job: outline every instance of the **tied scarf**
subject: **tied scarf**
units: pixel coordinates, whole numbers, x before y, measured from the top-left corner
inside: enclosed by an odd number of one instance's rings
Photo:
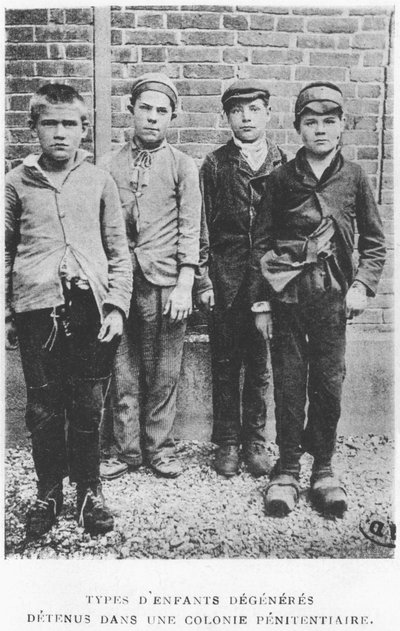
[[[136,197],[140,197],[143,193],[143,188],[147,187],[149,182],[149,174],[152,163],[154,153],[165,147],[165,141],[160,144],[159,146],[154,149],[143,149],[133,139],[132,144],[133,152],[138,151],[137,155],[134,156],[132,173],[131,184]]]
[[[269,147],[265,136],[264,135],[259,139],[252,143],[244,143],[234,136],[233,137],[234,144],[240,149],[242,155],[249,165],[253,171],[258,171],[264,162],[267,156]]]

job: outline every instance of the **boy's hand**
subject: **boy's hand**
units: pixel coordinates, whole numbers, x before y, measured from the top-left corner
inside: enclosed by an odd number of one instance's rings
[[[191,286],[184,286],[178,284],[171,292],[166,303],[163,313],[165,316],[169,315],[170,322],[180,322],[187,318],[192,312],[192,301]]]
[[[272,316],[271,312],[261,312],[254,314],[255,320],[255,325],[257,329],[261,334],[263,336],[264,340],[268,341],[272,339],[273,335],[273,327]]]
[[[367,300],[366,286],[359,282],[355,281],[348,291],[346,297],[346,315],[348,319],[350,319],[361,314],[367,306]]]
[[[199,307],[204,313],[208,314],[212,312],[215,304],[214,297],[214,293],[212,289],[210,289],[202,293],[197,296],[196,301]]]
[[[98,339],[103,343],[110,342],[116,337],[121,337],[123,330],[123,317],[121,312],[117,309],[112,309],[105,317],[103,323],[101,327],[98,335]]]
[[[17,347],[17,333],[15,323],[12,321],[10,321],[5,323],[5,344],[6,350],[15,350]]]

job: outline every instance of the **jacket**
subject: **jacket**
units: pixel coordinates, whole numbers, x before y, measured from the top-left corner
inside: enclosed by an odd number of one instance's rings
[[[264,281],[260,268],[260,261],[267,252],[274,251],[280,255],[280,243],[285,243],[285,253],[294,262],[300,261],[303,253],[307,252],[307,242],[310,235],[325,218],[331,218],[335,228],[333,239],[333,254],[336,265],[344,281],[345,290],[357,279],[366,286],[369,297],[375,295],[385,260],[385,250],[381,219],[366,175],[358,164],[345,160],[339,150],[319,181],[306,160],[304,147],[297,152],[296,158],[273,172],[268,178],[254,233],[254,246],[251,264],[250,291],[252,303],[274,297],[274,293],[270,285]],[[358,264],[353,259],[356,230],[358,231]]]
[[[272,170],[286,161],[286,157],[278,147],[271,143],[265,162],[257,172],[253,172],[237,146],[231,141],[206,156],[200,171],[200,179],[203,197],[203,205],[201,239],[200,273],[196,279],[196,290],[198,294],[213,287],[216,301],[224,308],[230,307],[248,271],[253,240],[253,231],[259,202],[265,190],[267,176]]]
[[[5,229],[6,315],[12,316],[13,311],[22,312],[54,307],[65,303],[60,275],[60,265],[66,253],[72,254],[88,279],[102,318],[102,310],[105,303],[119,308],[123,313],[128,314],[132,289],[132,273],[124,226],[117,188],[109,175],[86,161],[89,154],[82,150],[78,150],[74,165],[59,189],[49,180],[39,164],[39,156],[29,155],[21,165],[7,173],[5,187],[6,196]]]
[[[104,155],[98,165],[109,171],[117,185],[120,195],[133,267],[138,263],[146,279],[154,285],[163,286],[172,286],[176,284],[180,267],[186,265],[197,267],[199,260],[199,242],[201,199],[197,167],[193,159],[165,142],[156,152],[152,152],[152,163],[149,169],[149,181],[137,196],[133,180],[134,157],[138,150],[132,143],[125,144],[120,150]]]

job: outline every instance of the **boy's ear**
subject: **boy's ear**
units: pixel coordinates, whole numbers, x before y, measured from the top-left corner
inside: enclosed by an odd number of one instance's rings
[[[34,121],[30,118],[28,120],[28,124],[29,128],[31,131],[35,131],[36,129],[36,125]]]
[[[134,110],[134,109],[132,105],[130,104],[128,106],[127,104],[127,109],[133,116]]]
[[[88,134],[89,126],[89,122],[87,121],[83,121],[82,124],[83,131],[82,132],[82,139],[86,138],[87,134]]]
[[[177,117],[177,113],[176,112],[172,112],[171,119],[172,120],[173,120]]]

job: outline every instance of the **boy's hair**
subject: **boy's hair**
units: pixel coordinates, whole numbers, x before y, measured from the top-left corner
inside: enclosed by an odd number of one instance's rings
[[[223,104],[223,109],[224,113],[228,116],[233,107],[242,101],[249,102],[259,99],[264,103],[265,107],[269,106],[270,95],[266,93],[262,95],[254,95],[254,97],[249,96],[242,99],[238,98],[239,99],[231,99],[227,101]]]
[[[61,104],[66,103],[70,104],[75,103],[80,111],[82,124],[88,122],[88,110],[83,98],[73,87],[64,84],[52,83],[44,85],[38,89],[31,99],[29,107],[30,111],[30,119],[33,125],[36,125],[38,119],[41,111],[47,104]]]

